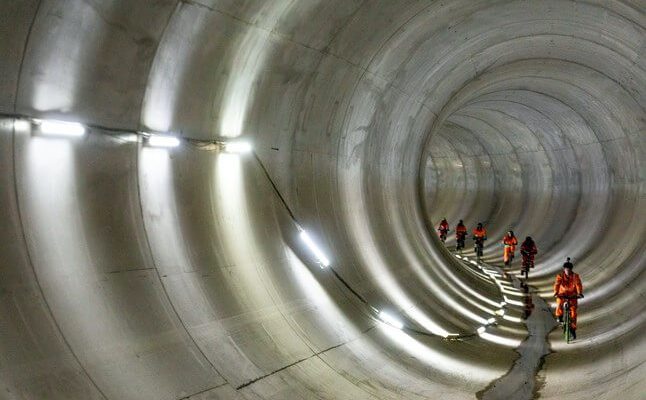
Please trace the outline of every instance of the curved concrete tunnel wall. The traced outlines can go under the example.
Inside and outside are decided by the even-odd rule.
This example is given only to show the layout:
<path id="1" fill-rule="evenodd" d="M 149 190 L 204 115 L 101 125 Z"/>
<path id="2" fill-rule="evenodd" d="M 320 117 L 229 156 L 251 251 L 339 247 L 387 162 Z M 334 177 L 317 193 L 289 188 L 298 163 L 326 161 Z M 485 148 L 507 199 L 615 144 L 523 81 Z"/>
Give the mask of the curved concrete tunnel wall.
<path id="1" fill-rule="evenodd" d="M 373 307 L 390 311 L 416 330 L 438 334 L 475 332 L 501 295 L 496 286 L 450 256 L 436 241 L 431 227 L 442 217 L 488 222 L 492 243 L 508 228 L 536 237 L 541 251 L 532 283 L 548 298 L 550 281 L 567 254 L 573 257 L 586 285 L 586 299 L 581 302 L 580 340 L 566 347 L 554 331 L 550 337 L 553 350 L 539 374 L 541 398 L 641 398 L 644 392 L 644 246 L 646 235 L 644 204 L 646 4 L 642 1 L 455 1 L 449 2 L 371 1 L 31 1 L 3 1 L 0 77 L 2 123 L 0 139 L 1 302 L 0 363 L 3 398 L 120 399 L 325 398 L 471 398 L 509 370 L 517 356 L 513 347 L 527 335 L 524 324 L 506 320 L 489 329 L 498 343 L 477 336 L 457 342 L 400 331 L 376 321 L 370 310 L 325 269 L 320 269 L 298 240 L 298 231 L 254 158 L 206 151 L 188 143 L 173 151 L 147 148 L 123 131 L 173 132 L 191 139 L 211 140 L 220 136 L 248 137 L 297 218 L 331 258 L 336 271 Z M 76 120 L 93 126 L 82 140 L 51 139 L 32 134 L 30 127 L 11 118 L 18 115 Z M 501 250 L 490 242 L 485 257 L 495 263 Z"/>

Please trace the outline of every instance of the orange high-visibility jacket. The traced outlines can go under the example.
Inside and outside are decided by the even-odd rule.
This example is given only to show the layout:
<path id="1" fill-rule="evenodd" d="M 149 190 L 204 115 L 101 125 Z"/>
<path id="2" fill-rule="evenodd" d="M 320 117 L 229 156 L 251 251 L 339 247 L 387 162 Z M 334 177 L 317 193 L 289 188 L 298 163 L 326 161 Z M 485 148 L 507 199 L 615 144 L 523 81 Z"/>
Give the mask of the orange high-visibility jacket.
<path id="1" fill-rule="evenodd" d="M 581 295 L 583 291 L 582 284 L 579 275 L 575 273 L 571 273 L 569 277 L 564 274 L 566 273 L 562 272 L 556 276 L 554 287 L 554 294 L 564 296 L 570 296 Z"/>
<path id="2" fill-rule="evenodd" d="M 481 238 L 486 237 L 486 229 L 484 228 L 481 229 L 475 228 L 473 230 L 473 236 L 477 238 Z"/>
<path id="3" fill-rule="evenodd" d="M 503 239 L 503 244 L 507 246 L 511 246 L 514 251 L 515 249 L 515 247 L 518 243 L 517 239 L 515 236 L 509 237 L 508 235 L 504 235 L 506 236 Z"/>
<path id="4" fill-rule="evenodd" d="M 449 226 L 448 222 L 441 222 L 439 225 L 438 231 L 439 230 L 449 230 Z"/>
<path id="5" fill-rule="evenodd" d="M 465 234 L 467 233 L 467 229 L 466 226 L 462 225 L 457 225 L 456 228 L 456 234 Z"/>

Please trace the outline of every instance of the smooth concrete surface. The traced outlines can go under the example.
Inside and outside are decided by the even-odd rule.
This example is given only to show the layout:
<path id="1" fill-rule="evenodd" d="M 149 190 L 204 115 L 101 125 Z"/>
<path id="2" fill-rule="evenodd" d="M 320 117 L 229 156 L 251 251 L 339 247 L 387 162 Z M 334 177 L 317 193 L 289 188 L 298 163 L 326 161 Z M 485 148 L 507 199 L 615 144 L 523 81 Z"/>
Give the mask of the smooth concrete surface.
<path id="1" fill-rule="evenodd" d="M 525 1 L 493 0 L 419 1 L 289 0 L 0 0 L 0 333 L 0 399 L 471 399 L 508 374 L 531 342 L 522 314 L 523 295 L 490 271 L 454 256 L 437 241 L 434 227 L 442 217 L 464 220 L 470 229 L 480 220 L 490 230 L 484 260 L 491 265 L 501 264 L 501 237 L 508 228 L 536 239 L 540 252 L 528 283 L 550 304 L 551 284 L 565 257 L 571 256 L 585 286 L 576 341 L 566 346 L 557 330 L 548 335 L 549 348 L 527 399 L 643 399 L 646 392 L 646 313 L 644 309 L 646 234 L 646 3 L 642 0 Z M 176 149 L 150 149 L 133 132 L 168 132 L 192 139 L 248 138 L 297 220 L 330 259 L 335 272 L 358 294 L 354 294 L 328 269 L 321 268 L 299 238 L 299 231 L 254 156 L 221 153 L 188 141 Z M 75 120 L 92 126 L 83 138 L 46 137 L 16 116 Z M 384 310 L 404 322 L 404 331 L 379 321 L 375 310 Z M 509 300 L 502 317 L 500 301 Z"/>

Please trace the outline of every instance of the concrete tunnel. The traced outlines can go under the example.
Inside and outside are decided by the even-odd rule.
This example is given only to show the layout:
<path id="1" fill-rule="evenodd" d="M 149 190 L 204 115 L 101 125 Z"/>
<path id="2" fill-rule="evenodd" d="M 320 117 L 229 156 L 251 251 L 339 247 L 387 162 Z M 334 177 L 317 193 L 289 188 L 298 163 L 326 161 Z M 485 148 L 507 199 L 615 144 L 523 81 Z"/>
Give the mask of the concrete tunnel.
<path id="1" fill-rule="evenodd" d="M 0 22 L 0 399 L 532 399 L 646 399 L 645 275 L 646 225 L 646 2 L 642 0 L 521 1 L 501 0 L 156 0 L 1 0 Z M 576 340 L 568 345 L 550 320 L 551 284 L 568 256 L 585 283 Z M 529 274 L 530 298 L 499 273 L 502 234 L 509 229 L 535 238 L 539 248 L 536 268 Z M 453 236 L 442 246 L 433 228 L 441 218 L 464 219 L 469 229 L 482 220 L 489 231 L 483 266 L 473 265 L 471 241 L 462 259 L 453 256 Z M 78 137 L 47 136 L 44 126 L 50 119 L 80 123 L 86 134 Z M 242 139 L 253 143 L 253 154 L 223 152 L 222 144 Z M 179 136 L 178 148 L 153 148 L 145 137 Z M 326 268 L 298 236 L 303 228 L 330 262 Z M 531 298 L 535 308 L 526 320 L 522 307 Z"/>

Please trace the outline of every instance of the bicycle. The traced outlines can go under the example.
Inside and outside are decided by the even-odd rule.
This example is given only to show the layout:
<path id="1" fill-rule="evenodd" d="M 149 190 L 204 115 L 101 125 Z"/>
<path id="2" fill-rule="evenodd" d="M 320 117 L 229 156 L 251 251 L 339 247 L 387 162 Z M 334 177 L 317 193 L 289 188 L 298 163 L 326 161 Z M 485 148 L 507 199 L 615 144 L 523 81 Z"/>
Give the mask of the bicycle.
<path id="1" fill-rule="evenodd" d="M 513 252 L 508 256 L 508 260 L 504 263 L 505 267 L 509 267 L 512 265 L 514 258 L 515 254 Z M 504 245 L 505 248 L 510 248 L 513 246 L 509 245 Z"/>
<path id="2" fill-rule="evenodd" d="M 533 258 L 528 255 L 521 252 L 522 256 L 522 264 L 521 277 L 524 273 L 526 279 L 528 279 L 528 275 L 530 268 L 534 268 L 534 262 Z"/>
<path id="3" fill-rule="evenodd" d="M 484 242 L 486 239 L 486 237 L 474 237 L 475 242 L 474 245 L 474 249 L 476 253 L 476 258 L 479 263 L 480 259 L 483 255 L 483 246 Z"/>
<path id="4" fill-rule="evenodd" d="M 573 336 L 570 318 L 570 300 L 578 299 L 579 298 L 583 298 L 583 295 L 565 296 L 557 295 L 556 297 L 563 299 L 564 301 L 562 305 L 563 309 L 563 329 L 564 339 L 568 345 L 571 341 Z"/>
<path id="5" fill-rule="evenodd" d="M 440 235 L 439 233 L 440 241 L 443 243 L 445 243 L 447 236 L 448 230 L 440 229 L 439 228 Z"/>
<path id="6" fill-rule="evenodd" d="M 465 240 L 466 234 L 462 233 L 463 234 L 458 233 L 457 235 L 456 233 L 456 251 L 460 251 L 464 249 L 465 247 Z"/>

